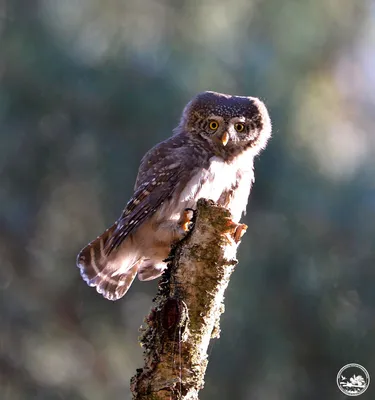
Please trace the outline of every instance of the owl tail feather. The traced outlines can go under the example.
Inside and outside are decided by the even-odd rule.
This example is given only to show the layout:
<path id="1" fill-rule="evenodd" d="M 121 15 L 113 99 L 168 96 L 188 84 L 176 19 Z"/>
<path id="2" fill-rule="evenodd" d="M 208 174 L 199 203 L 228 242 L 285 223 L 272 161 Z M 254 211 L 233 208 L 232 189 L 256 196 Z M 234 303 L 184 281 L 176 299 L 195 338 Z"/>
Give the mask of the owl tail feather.
<path id="1" fill-rule="evenodd" d="M 103 295 L 106 299 L 113 300 L 118 300 L 126 294 L 137 273 L 141 260 L 127 257 L 128 263 L 114 251 L 109 255 L 106 254 L 105 247 L 116 228 L 116 225 L 112 225 L 111 227 L 81 250 L 77 258 L 77 266 L 80 270 L 80 274 L 84 280 L 89 286 L 96 287 L 97 292 Z"/>

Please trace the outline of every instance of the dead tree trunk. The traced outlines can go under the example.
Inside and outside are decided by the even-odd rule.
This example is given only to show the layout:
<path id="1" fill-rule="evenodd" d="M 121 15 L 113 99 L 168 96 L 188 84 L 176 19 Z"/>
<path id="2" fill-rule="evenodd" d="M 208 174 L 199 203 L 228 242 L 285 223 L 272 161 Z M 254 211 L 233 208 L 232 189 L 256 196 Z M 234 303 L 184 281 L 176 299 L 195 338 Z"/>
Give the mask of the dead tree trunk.
<path id="1" fill-rule="evenodd" d="M 154 300 L 155 305 L 146 319 L 146 326 L 142 328 L 141 342 L 144 348 L 145 366 L 131 379 L 131 389 L 135 400 L 198 399 L 198 392 L 203 386 L 205 373 L 208 361 L 207 350 L 211 338 L 218 337 L 220 332 L 219 323 L 221 314 L 224 310 L 224 293 L 234 268 L 237 263 L 236 254 L 239 236 L 246 226 L 232 223 L 229 211 L 206 200 L 198 201 L 195 225 L 192 233 L 176 247 L 167 272 L 162 278 L 157 296 Z"/>

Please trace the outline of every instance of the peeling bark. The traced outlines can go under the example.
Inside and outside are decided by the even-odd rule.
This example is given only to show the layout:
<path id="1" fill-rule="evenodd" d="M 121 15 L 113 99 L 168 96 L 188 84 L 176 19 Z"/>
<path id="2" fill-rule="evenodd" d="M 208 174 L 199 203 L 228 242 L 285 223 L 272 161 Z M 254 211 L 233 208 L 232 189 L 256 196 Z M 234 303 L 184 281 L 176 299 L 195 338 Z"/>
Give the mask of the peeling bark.
<path id="1" fill-rule="evenodd" d="M 158 400 L 182 399 L 187 400 L 198 399 L 198 392 L 203 386 L 208 361 L 207 350 L 211 338 L 219 337 L 220 330 L 219 326 L 220 316 L 224 310 L 224 293 L 237 261 L 235 258 L 238 245 L 233 236 L 238 225 L 231 222 L 231 213 L 226 209 L 216 205 L 211 201 L 201 199 L 198 203 L 194 229 L 174 250 L 167 272 L 163 275 L 157 296 L 154 300 L 155 304 L 145 322 L 140 340 L 144 350 L 145 365 L 131 380 L 132 399 L 141 400 L 149 399 Z"/>

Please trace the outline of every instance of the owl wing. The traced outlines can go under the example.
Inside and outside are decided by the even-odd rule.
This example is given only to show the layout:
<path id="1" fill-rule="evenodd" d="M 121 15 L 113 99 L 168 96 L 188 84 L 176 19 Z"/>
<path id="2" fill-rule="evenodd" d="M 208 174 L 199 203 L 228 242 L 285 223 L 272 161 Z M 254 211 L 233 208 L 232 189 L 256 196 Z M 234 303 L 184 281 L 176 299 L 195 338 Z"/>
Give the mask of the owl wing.
<path id="1" fill-rule="evenodd" d="M 193 149 L 188 146 L 183 146 L 186 142 L 179 136 L 174 136 L 156 146 L 148 152 L 142 160 L 136 182 L 134 195 L 128 203 L 116 224 L 116 228 L 107 244 L 105 250 L 108 255 L 121 244 L 128 235 L 142 223 L 145 219 L 150 217 L 166 200 L 172 196 L 178 187 L 184 186 L 190 178 L 190 172 L 194 166 L 194 162 L 190 161 L 195 158 L 190 156 Z"/>
<path id="2" fill-rule="evenodd" d="M 168 172 L 160 173 L 158 177 L 154 177 L 150 181 L 142 183 L 135 192 L 132 198 L 128 203 L 116 225 L 117 225 L 115 230 L 105 249 L 108 255 L 121 244 L 125 238 L 147 218 L 148 218 L 162 205 L 164 201 L 172 195 L 178 183 L 180 182 L 184 172 L 181 166 L 177 166 L 172 169 L 166 170 Z"/>

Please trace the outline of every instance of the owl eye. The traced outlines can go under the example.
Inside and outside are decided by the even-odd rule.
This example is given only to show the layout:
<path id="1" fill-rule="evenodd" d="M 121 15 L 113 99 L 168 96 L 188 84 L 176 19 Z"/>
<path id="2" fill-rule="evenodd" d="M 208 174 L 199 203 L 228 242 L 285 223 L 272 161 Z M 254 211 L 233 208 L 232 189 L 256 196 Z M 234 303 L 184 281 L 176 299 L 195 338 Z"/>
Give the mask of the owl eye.
<path id="1" fill-rule="evenodd" d="M 241 132 L 243 131 L 245 127 L 243 123 L 236 123 L 234 126 L 236 131 L 240 133 Z"/>
<path id="2" fill-rule="evenodd" d="M 214 131 L 216 131 L 218 129 L 219 125 L 217 121 L 210 121 L 209 126 L 210 129 Z"/>

